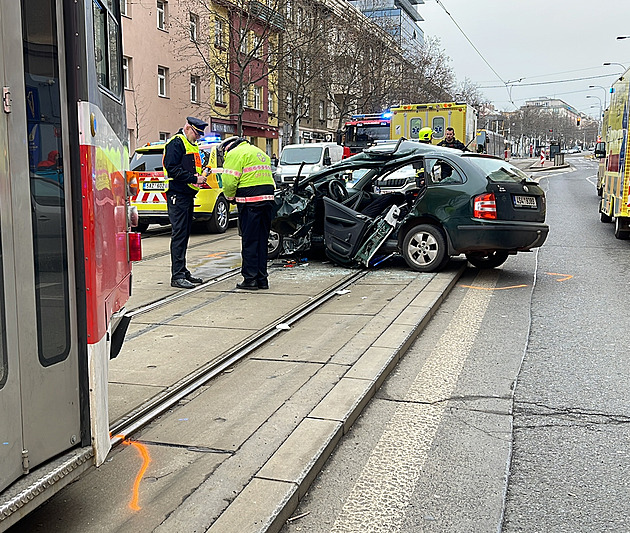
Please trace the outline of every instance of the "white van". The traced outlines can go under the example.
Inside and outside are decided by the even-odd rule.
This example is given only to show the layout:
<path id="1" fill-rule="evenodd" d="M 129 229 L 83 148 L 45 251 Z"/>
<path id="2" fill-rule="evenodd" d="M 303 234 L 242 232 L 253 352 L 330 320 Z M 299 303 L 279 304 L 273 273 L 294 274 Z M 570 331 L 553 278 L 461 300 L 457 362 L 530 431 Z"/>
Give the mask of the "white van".
<path id="1" fill-rule="evenodd" d="M 305 163 L 301 173 L 301 177 L 305 177 L 325 167 L 341 161 L 343 154 L 343 147 L 335 143 L 323 143 L 313 143 L 288 145 L 283 148 L 276 171 L 274 175 L 277 183 L 280 184 L 293 182 L 298 173 L 301 163 Z"/>

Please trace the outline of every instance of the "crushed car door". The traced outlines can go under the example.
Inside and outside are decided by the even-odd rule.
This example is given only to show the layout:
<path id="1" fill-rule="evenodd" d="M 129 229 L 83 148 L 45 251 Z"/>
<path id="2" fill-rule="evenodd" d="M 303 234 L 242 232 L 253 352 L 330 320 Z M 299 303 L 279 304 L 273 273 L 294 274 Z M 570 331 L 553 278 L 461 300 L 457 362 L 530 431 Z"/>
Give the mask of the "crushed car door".
<path id="1" fill-rule="evenodd" d="M 372 219 L 344 205 L 329 198 L 324 197 L 324 239 L 327 255 L 337 262 L 344 264 L 350 264 L 363 241 L 363 237 L 372 225 Z"/>

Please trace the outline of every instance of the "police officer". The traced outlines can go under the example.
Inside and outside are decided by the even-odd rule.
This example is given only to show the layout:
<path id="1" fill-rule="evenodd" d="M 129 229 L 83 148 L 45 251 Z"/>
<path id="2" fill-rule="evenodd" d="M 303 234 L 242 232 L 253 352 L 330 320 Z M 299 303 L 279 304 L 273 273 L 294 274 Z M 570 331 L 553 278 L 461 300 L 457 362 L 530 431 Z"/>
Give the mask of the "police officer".
<path id="1" fill-rule="evenodd" d="M 274 204 L 275 183 L 272 175 L 270 157 L 264 152 L 241 137 L 231 137 L 221 142 L 218 148 L 219 164 L 222 169 L 222 181 L 224 194 L 229 201 L 237 202 L 242 243 L 242 271 L 243 281 L 235 286 L 240 289 L 255 290 L 269 288 L 267 266 L 268 241 Z"/>
<path id="2" fill-rule="evenodd" d="M 194 117 L 187 117 L 187 123 L 172 137 L 166 143 L 163 156 L 163 164 L 164 172 L 167 182 L 167 206 L 169 218 L 172 228 L 170 249 L 171 255 L 171 286 L 186 289 L 190 289 L 204 282 L 201 278 L 193 277 L 186 267 L 186 252 L 193 221 L 194 199 L 199 189 L 199 185 L 205 183 L 206 178 L 202 170 L 202 164 L 197 141 L 204 133 L 208 123 Z"/>
<path id="3" fill-rule="evenodd" d="M 454 128 L 450 127 L 447 127 L 445 133 L 445 138 L 437 146 L 443 146 L 449 148 L 453 148 L 458 149 L 463 151 L 467 151 L 466 146 L 460 141 L 455 138 Z"/>

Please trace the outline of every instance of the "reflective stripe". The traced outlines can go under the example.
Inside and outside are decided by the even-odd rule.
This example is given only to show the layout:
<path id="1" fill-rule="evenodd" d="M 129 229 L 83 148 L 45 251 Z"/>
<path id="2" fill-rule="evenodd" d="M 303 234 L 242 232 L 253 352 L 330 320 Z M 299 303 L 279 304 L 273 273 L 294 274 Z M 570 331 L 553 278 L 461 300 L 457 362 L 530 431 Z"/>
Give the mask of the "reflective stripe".
<path id="1" fill-rule="evenodd" d="M 241 176 L 242 173 L 236 170 L 222 168 L 222 173 L 224 173 L 238 177 Z"/>
<path id="2" fill-rule="evenodd" d="M 206 167 L 209 171 L 209 173 L 215 174 L 220 173 L 227 172 L 222 168 L 216 168 Z"/>
<path id="3" fill-rule="evenodd" d="M 274 195 L 259 195 L 261 196 L 243 197 L 235 197 L 236 202 L 239 203 L 245 203 L 265 201 L 273 201 L 274 199 Z"/>
<path id="4" fill-rule="evenodd" d="M 271 167 L 268 165 L 259 165 L 255 166 L 247 167 L 243 168 L 243 173 L 245 173 L 260 170 L 267 170 L 271 171 Z"/>

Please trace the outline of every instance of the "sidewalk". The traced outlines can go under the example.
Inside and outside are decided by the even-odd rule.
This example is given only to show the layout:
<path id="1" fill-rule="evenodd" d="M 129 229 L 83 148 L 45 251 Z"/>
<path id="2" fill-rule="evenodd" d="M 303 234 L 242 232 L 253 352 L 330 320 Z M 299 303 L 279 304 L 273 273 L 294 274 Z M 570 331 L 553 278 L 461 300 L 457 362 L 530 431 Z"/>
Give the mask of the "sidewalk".
<path id="1" fill-rule="evenodd" d="M 536 158 L 514 158 L 509 160 L 510 163 L 516 166 L 525 172 L 535 172 L 553 170 L 566 168 L 570 168 L 570 164 L 566 163 L 556 166 L 552 160 L 547 160 L 542 164 L 539 156 Z"/>

